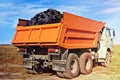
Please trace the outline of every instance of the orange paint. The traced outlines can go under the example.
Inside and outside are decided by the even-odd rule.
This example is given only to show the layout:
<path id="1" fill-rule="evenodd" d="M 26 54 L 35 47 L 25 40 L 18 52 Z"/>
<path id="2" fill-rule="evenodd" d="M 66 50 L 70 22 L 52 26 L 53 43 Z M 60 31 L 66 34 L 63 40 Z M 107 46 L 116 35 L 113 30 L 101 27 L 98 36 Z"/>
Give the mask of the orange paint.
<path id="1" fill-rule="evenodd" d="M 42 25 L 38 25 L 27 27 L 23 27 L 22 24 L 24 23 L 23 20 L 21 25 L 20 22 L 18 26 L 17 26 L 15 35 L 12 41 L 12 44 L 16 46 L 42 46 L 46 47 L 51 46 L 60 46 L 67 49 L 84 48 L 93 48 L 97 46 L 98 36 L 99 31 L 103 28 L 105 23 L 101 22 L 100 22 L 86 18 L 78 16 L 68 13 L 64 12 L 64 16 L 60 23 L 48 24 Z"/>

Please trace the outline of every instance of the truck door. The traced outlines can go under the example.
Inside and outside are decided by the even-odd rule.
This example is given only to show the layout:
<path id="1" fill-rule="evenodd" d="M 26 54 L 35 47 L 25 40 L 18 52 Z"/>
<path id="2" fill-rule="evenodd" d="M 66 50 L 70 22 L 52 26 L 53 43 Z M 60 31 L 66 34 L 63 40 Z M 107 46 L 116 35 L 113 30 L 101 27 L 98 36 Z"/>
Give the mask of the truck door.
<path id="1" fill-rule="evenodd" d="M 111 32 L 110 28 L 105 27 L 104 29 L 103 27 L 102 35 L 100 41 L 100 47 L 98 51 L 99 55 L 98 59 L 99 58 L 104 59 L 106 58 L 106 52 L 108 48 L 111 49 L 113 42 L 111 34 Z"/>
<path id="2" fill-rule="evenodd" d="M 111 48 L 113 44 L 113 38 L 111 33 L 111 29 L 107 28 L 106 29 L 106 42 L 107 48 Z"/>

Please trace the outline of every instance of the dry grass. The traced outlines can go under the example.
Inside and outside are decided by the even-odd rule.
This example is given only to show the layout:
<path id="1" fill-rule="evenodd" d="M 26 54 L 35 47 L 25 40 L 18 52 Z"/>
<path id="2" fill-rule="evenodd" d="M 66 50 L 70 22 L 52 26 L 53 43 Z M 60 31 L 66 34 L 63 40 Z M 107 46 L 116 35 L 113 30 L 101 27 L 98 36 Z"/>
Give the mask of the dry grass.
<path id="1" fill-rule="evenodd" d="M 113 46 L 113 52 L 112 57 L 112 61 L 108 67 L 106 67 L 98 66 L 94 68 L 93 72 L 95 72 L 99 74 L 104 74 L 110 76 L 118 76 L 116 77 L 120 76 L 120 45 L 117 45 Z"/>
<path id="2" fill-rule="evenodd" d="M 120 56 L 120 45 L 117 45 L 113 46 L 113 53 L 112 60 L 111 64 L 107 67 L 98 66 L 93 68 L 93 72 L 91 74 L 87 75 L 83 76 L 85 75 L 83 75 L 75 79 L 76 80 L 94 80 L 92 79 L 97 80 L 120 80 L 120 58 L 119 60 Z M 16 64 L 21 64 L 22 62 L 22 57 L 19 53 L 18 55 L 17 48 L 10 45 L 6 45 L 8 46 L 0 46 L 0 65 L 9 63 Z M 8 72 L 10 73 L 5 75 L 9 76 L 7 77 L 9 78 L 16 79 L 20 78 L 20 79 L 22 78 L 23 80 L 28 78 L 29 80 L 32 76 L 34 80 L 35 80 L 34 77 L 34 75 L 26 74 L 24 69 L 23 68 L 11 67 L 1 67 L 0 69 L 0 73 L 1 71 Z M 11 76 L 9 75 L 16 72 L 20 72 L 24 75 L 20 76 Z M 51 79 L 55 80 L 56 80 L 56 78 L 54 79 L 54 77 Z M 0 77 L 4 77 L 5 76 L 0 76 Z M 39 77 L 41 77 L 40 75 Z M 48 80 L 50 80 L 49 78 Z M 38 75 L 37 76 L 38 78 Z"/>
<path id="3" fill-rule="evenodd" d="M 22 57 L 19 53 L 18 55 L 17 49 L 18 48 L 11 45 L 0 45 L 0 64 L 3 64 L 7 62 L 7 63 L 11 63 L 15 64 L 19 63 L 17 64 L 21 63 L 22 59 Z"/>
<path id="4" fill-rule="evenodd" d="M 120 75 L 120 46 L 117 45 L 113 47 L 114 53 L 113 51 L 112 61 L 109 67 L 107 68 L 111 69 L 111 73 L 119 73 Z"/>

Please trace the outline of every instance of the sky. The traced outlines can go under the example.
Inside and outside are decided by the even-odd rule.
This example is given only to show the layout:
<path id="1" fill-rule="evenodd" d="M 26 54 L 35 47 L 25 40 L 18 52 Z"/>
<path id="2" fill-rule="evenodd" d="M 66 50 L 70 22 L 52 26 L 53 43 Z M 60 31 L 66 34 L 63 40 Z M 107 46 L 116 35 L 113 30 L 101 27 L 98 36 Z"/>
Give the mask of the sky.
<path id="1" fill-rule="evenodd" d="M 104 22 L 107 24 L 104 26 L 107 26 L 114 29 L 116 33 L 116 37 L 114 39 L 114 44 L 120 44 L 120 10 L 120 0 L 0 0 L 0 44 L 11 44 L 12 39 L 13 39 L 17 23 L 19 18 L 23 19 L 27 19 L 29 20 L 38 13 L 47 10 L 49 8 L 57 9 L 58 11 L 63 12 L 67 12 L 81 16 L 89 18 L 95 20 Z"/>

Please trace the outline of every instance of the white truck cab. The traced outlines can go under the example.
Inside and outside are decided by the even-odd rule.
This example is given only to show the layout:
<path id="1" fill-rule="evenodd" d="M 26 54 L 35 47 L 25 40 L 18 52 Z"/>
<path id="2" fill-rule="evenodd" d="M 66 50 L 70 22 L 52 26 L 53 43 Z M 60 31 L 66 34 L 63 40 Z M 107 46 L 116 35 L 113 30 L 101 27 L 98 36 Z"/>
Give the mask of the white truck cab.
<path id="1" fill-rule="evenodd" d="M 114 30 L 107 27 L 104 27 L 100 33 L 101 37 L 99 43 L 98 57 L 98 62 L 103 62 L 104 66 L 106 66 L 110 63 L 112 54 L 113 38 L 115 35 L 115 31 Z"/>

